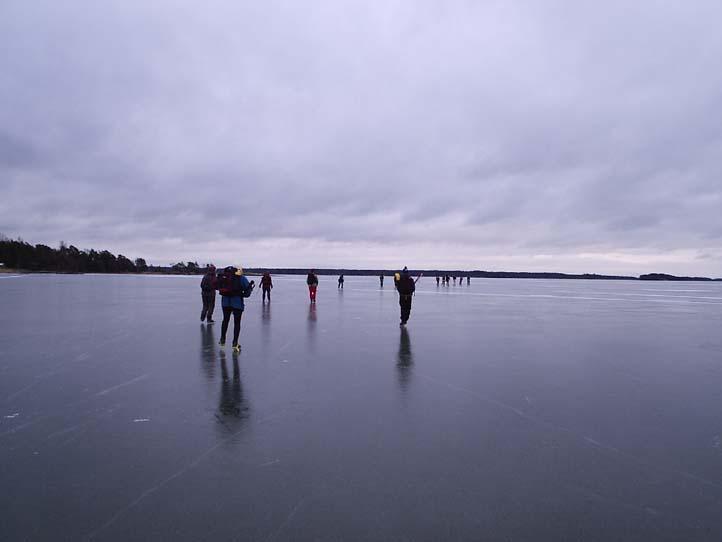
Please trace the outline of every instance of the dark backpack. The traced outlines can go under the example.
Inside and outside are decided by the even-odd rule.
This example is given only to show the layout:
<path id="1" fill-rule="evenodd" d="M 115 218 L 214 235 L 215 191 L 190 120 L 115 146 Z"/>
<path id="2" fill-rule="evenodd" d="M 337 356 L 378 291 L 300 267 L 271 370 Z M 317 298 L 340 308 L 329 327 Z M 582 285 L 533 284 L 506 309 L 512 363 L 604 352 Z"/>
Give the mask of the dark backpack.
<path id="1" fill-rule="evenodd" d="M 218 282 L 217 286 L 220 294 L 223 296 L 240 296 L 243 294 L 241 286 L 240 276 L 235 274 L 237 270 L 235 267 L 231 266 L 224 268 L 223 272 L 218 277 Z"/>
<path id="2" fill-rule="evenodd" d="M 253 283 L 248 284 L 244 289 L 242 281 L 242 277 L 236 274 L 237 270 L 235 267 L 229 266 L 224 269 L 217 277 L 217 286 L 219 293 L 223 296 L 239 297 L 241 296 L 246 298 L 250 297 L 253 291 Z"/>
<path id="3" fill-rule="evenodd" d="M 413 279 L 408 275 L 402 275 L 400 279 L 397 284 L 397 289 L 400 295 L 410 295 L 414 293 L 415 289 L 415 284 Z"/>

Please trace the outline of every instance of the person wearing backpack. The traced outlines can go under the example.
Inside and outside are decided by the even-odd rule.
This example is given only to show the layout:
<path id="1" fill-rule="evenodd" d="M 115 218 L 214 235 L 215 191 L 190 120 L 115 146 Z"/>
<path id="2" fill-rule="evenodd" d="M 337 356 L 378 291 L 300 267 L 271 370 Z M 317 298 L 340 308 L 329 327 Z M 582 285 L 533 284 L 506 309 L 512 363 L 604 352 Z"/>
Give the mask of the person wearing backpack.
<path id="1" fill-rule="evenodd" d="M 214 310 L 215 302 L 216 276 L 216 270 L 215 266 L 211 265 L 206 268 L 206 272 L 203 277 L 200 285 L 202 296 L 202 310 L 200 319 L 202 323 L 204 320 L 208 323 L 214 323 L 212 316 Z"/>
<path id="2" fill-rule="evenodd" d="M 316 295 L 318 284 L 318 279 L 315 273 L 314 268 L 307 274 L 307 285 L 309 290 L 310 302 L 315 304 L 316 300 Z"/>
<path id="3" fill-rule="evenodd" d="M 400 325 L 405 326 L 410 316 L 412 300 L 415 290 L 415 282 L 405 266 L 401 273 L 397 273 L 398 278 L 395 282 L 395 286 L 399 294 L 399 302 L 401 314 L 401 320 Z"/>
<path id="4" fill-rule="evenodd" d="M 261 279 L 262 293 L 262 301 L 266 302 L 265 300 L 267 296 L 270 303 L 271 297 L 271 290 L 273 287 L 272 279 L 270 273 L 264 272 Z"/>
<path id="5" fill-rule="evenodd" d="M 233 314 L 234 320 L 234 324 L 232 348 L 235 352 L 239 352 L 241 348 L 238 342 L 240 331 L 241 320 L 244 309 L 244 298 L 248 298 L 252 294 L 255 284 L 254 280 L 249 282 L 244 275 L 241 266 L 237 267 L 229 266 L 224 269 L 222 274 L 219 278 L 217 286 L 222 297 L 222 302 L 223 318 L 221 330 L 221 337 L 219 343 L 221 346 L 225 345 L 227 330 L 229 323 L 231 314 Z"/>

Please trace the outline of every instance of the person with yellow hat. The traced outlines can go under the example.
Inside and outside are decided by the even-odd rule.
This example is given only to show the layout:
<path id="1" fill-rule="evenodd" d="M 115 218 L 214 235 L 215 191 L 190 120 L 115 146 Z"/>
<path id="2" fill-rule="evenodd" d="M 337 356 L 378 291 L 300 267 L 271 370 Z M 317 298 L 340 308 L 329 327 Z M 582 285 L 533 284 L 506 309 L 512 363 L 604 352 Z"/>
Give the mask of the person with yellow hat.
<path id="1" fill-rule="evenodd" d="M 239 266 L 229 266 L 224 269 L 222 274 L 219 278 L 218 283 L 219 292 L 222 297 L 222 301 L 223 319 L 221 329 L 221 338 L 219 343 L 221 346 L 225 345 L 227 330 L 229 324 L 231 313 L 234 317 L 234 326 L 232 347 L 234 351 L 239 352 L 241 347 L 238 341 L 240 332 L 241 320 L 244 309 L 244 298 L 250 297 L 253 291 L 255 285 L 255 281 L 249 281 L 243 274 L 243 269 Z"/>

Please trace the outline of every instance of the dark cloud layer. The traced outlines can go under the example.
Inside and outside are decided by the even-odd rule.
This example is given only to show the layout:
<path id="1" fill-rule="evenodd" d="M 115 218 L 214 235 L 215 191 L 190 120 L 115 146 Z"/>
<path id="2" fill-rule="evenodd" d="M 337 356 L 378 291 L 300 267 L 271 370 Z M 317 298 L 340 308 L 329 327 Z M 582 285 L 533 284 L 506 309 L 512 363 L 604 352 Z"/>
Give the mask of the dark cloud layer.
<path id="1" fill-rule="evenodd" d="M 54 244 L 62 239 L 164 262 L 176 259 L 241 260 L 251 265 L 395 265 L 400 260 L 423 266 L 618 272 L 667 271 L 722 275 L 722 179 L 722 131 L 717 112 L 722 99 L 722 36 L 716 28 L 722 14 L 720 3 L 603 2 L 225 2 L 26 2 L 7 0 L 0 4 L 0 232 Z"/>

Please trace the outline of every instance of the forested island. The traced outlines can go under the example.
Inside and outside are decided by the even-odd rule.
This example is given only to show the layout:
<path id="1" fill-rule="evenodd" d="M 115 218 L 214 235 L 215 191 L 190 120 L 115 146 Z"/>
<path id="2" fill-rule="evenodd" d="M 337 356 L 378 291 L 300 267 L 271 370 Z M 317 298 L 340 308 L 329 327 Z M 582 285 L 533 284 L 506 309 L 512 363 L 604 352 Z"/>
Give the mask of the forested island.
<path id="1" fill-rule="evenodd" d="M 107 250 L 83 249 L 61 242 L 57 249 L 41 244 L 31 244 L 21 239 L 14 240 L 0 235 L 0 269 L 22 272 L 87 273 L 153 273 L 176 274 L 202 274 L 209 263 L 200 264 L 196 261 L 179 262 L 166 266 L 150 265 L 142 258 L 132 259 L 121 254 L 115 255 Z M 414 275 L 423 274 L 427 276 L 446 275 L 458 277 L 489 278 L 564 279 L 613 280 L 701 281 L 722 280 L 703 277 L 681 277 L 660 273 L 645 274 L 638 277 L 614 275 L 590 274 L 576 274 L 536 272 L 515 272 L 471 270 L 412 269 Z M 358 269 L 330 268 L 315 270 L 319 275 L 338 275 L 342 273 L 346 275 L 375 276 L 382 274 L 390 275 L 397 270 L 379 269 Z M 246 268 L 249 275 L 268 271 L 273 274 L 293 274 L 302 275 L 308 272 L 308 268 Z"/>
<path id="2" fill-rule="evenodd" d="M 33 245 L 20 239 L 13 240 L 3 236 L 0 239 L 0 262 L 6 268 L 23 271 L 40 272 L 81 273 L 120 273 L 167 272 L 168 268 L 147 265 L 143 258 L 137 258 L 133 260 L 121 254 L 117 256 L 106 250 L 99 251 L 94 249 L 81 250 L 74 246 L 61 242 L 59 248 L 55 249 L 46 245 L 40 244 Z M 184 264 L 183 272 L 187 271 L 187 264 Z"/>

